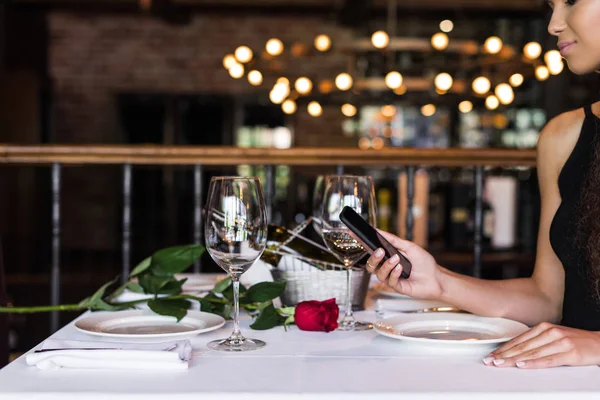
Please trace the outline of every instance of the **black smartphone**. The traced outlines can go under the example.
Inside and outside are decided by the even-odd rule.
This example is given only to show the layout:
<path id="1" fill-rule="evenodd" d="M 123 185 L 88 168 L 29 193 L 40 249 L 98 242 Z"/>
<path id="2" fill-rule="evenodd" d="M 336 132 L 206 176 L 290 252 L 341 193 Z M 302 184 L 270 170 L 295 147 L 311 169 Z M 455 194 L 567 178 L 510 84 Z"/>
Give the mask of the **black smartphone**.
<path id="1" fill-rule="evenodd" d="M 368 223 L 357 213 L 351 207 L 345 206 L 339 216 L 341 221 L 359 238 L 361 242 L 372 250 L 375 250 L 382 247 L 385 252 L 384 261 L 390 258 L 396 253 L 399 257 L 399 262 L 402 267 L 401 277 L 407 279 L 410 277 L 412 266 L 411 262 L 392 245 L 374 228 Z"/>

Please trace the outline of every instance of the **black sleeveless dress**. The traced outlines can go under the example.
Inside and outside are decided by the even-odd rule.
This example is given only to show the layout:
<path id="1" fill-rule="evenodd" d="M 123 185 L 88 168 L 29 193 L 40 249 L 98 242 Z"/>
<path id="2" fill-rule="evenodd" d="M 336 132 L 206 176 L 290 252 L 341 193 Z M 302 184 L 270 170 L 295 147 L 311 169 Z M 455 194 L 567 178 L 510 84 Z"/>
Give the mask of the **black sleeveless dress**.
<path id="1" fill-rule="evenodd" d="M 553 249 L 562 263 L 565 271 L 565 287 L 562 325 L 575 328 L 596 331 L 600 331 L 600 306 L 593 298 L 587 276 L 587 261 L 583 250 L 575 243 L 576 223 L 578 215 L 578 207 L 585 180 L 592 161 L 594 148 L 594 138 L 596 131 L 597 118 L 592 112 L 590 106 L 585 106 L 585 118 L 579 138 L 575 146 L 560 173 L 558 180 L 559 191 L 562 201 L 555 215 L 550 228 L 550 242 Z"/>

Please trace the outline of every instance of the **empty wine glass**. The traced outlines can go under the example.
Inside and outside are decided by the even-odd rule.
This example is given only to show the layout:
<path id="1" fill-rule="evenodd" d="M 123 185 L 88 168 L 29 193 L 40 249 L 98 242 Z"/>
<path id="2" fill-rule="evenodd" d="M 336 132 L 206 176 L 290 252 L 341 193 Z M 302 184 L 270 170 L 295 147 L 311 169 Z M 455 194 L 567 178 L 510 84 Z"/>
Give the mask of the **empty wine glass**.
<path id="1" fill-rule="evenodd" d="M 313 207 L 312 216 L 312 222 L 313 228 L 318 235 L 322 236 L 321 229 L 321 224 L 320 220 L 321 216 L 321 207 L 323 202 L 324 186 L 324 175 L 318 175 L 316 179 L 315 184 L 313 195 L 312 203 Z"/>
<path id="2" fill-rule="evenodd" d="M 366 221 L 374 227 L 376 223 L 376 206 L 372 179 L 368 176 L 331 175 L 325 177 L 323 197 L 320 216 L 322 236 L 328 248 L 344 265 L 347 271 L 347 290 L 345 312 L 338 329 L 348 331 L 372 329 L 372 324 L 355 320 L 352 310 L 352 273 L 353 267 L 367 252 L 355 238 L 349 234 L 349 230 L 339 217 L 340 213 L 345 206 L 351 207 Z"/>
<path id="3" fill-rule="evenodd" d="M 232 281 L 234 298 L 234 329 L 229 338 L 210 342 L 207 346 L 212 349 L 226 351 L 244 351 L 257 349 L 264 346 L 265 342 L 259 340 L 246 338 L 241 334 L 239 326 L 239 280 L 241 275 L 252 266 L 257 259 L 261 256 L 265 248 L 267 239 L 267 226 L 265 202 L 261 185 L 259 179 L 255 177 L 215 177 L 211 179 L 207 204 L 207 214 L 204 228 L 206 248 L 209 254 L 218 265 L 228 273 Z"/>

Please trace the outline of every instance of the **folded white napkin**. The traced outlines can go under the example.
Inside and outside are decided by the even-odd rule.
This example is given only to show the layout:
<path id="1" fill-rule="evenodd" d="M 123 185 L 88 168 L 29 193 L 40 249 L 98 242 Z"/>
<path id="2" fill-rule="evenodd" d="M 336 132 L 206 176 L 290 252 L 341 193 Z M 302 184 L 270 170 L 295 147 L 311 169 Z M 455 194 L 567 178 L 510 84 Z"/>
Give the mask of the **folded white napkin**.
<path id="1" fill-rule="evenodd" d="M 137 370 L 184 370 L 188 368 L 188 362 L 191 358 L 192 348 L 189 340 L 147 344 L 132 343 L 94 342 L 67 340 L 47 339 L 39 349 L 26 355 L 26 362 L 30 367 L 34 365 L 43 370 L 53 370 L 63 368 Z"/>

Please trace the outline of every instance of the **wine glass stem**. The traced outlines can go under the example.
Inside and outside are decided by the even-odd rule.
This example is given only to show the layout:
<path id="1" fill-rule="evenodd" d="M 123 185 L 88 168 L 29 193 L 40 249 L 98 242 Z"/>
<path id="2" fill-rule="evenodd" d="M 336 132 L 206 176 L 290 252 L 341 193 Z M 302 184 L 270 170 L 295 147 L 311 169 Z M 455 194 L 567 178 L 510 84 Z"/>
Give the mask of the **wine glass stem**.
<path id="1" fill-rule="evenodd" d="M 239 277 L 235 276 L 232 276 L 233 291 L 234 301 L 234 321 L 233 331 L 230 337 L 231 340 L 243 340 L 243 336 L 241 335 L 239 323 L 239 287 L 240 283 L 239 281 Z"/>
<path id="2" fill-rule="evenodd" d="M 352 266 L 346 267 L 347 273 L 347 292 L 346 301 L 345 314 L 344 321 L 348 322 L 353 320 L 352 303 L 352 275 L 353 271 Z"/>

